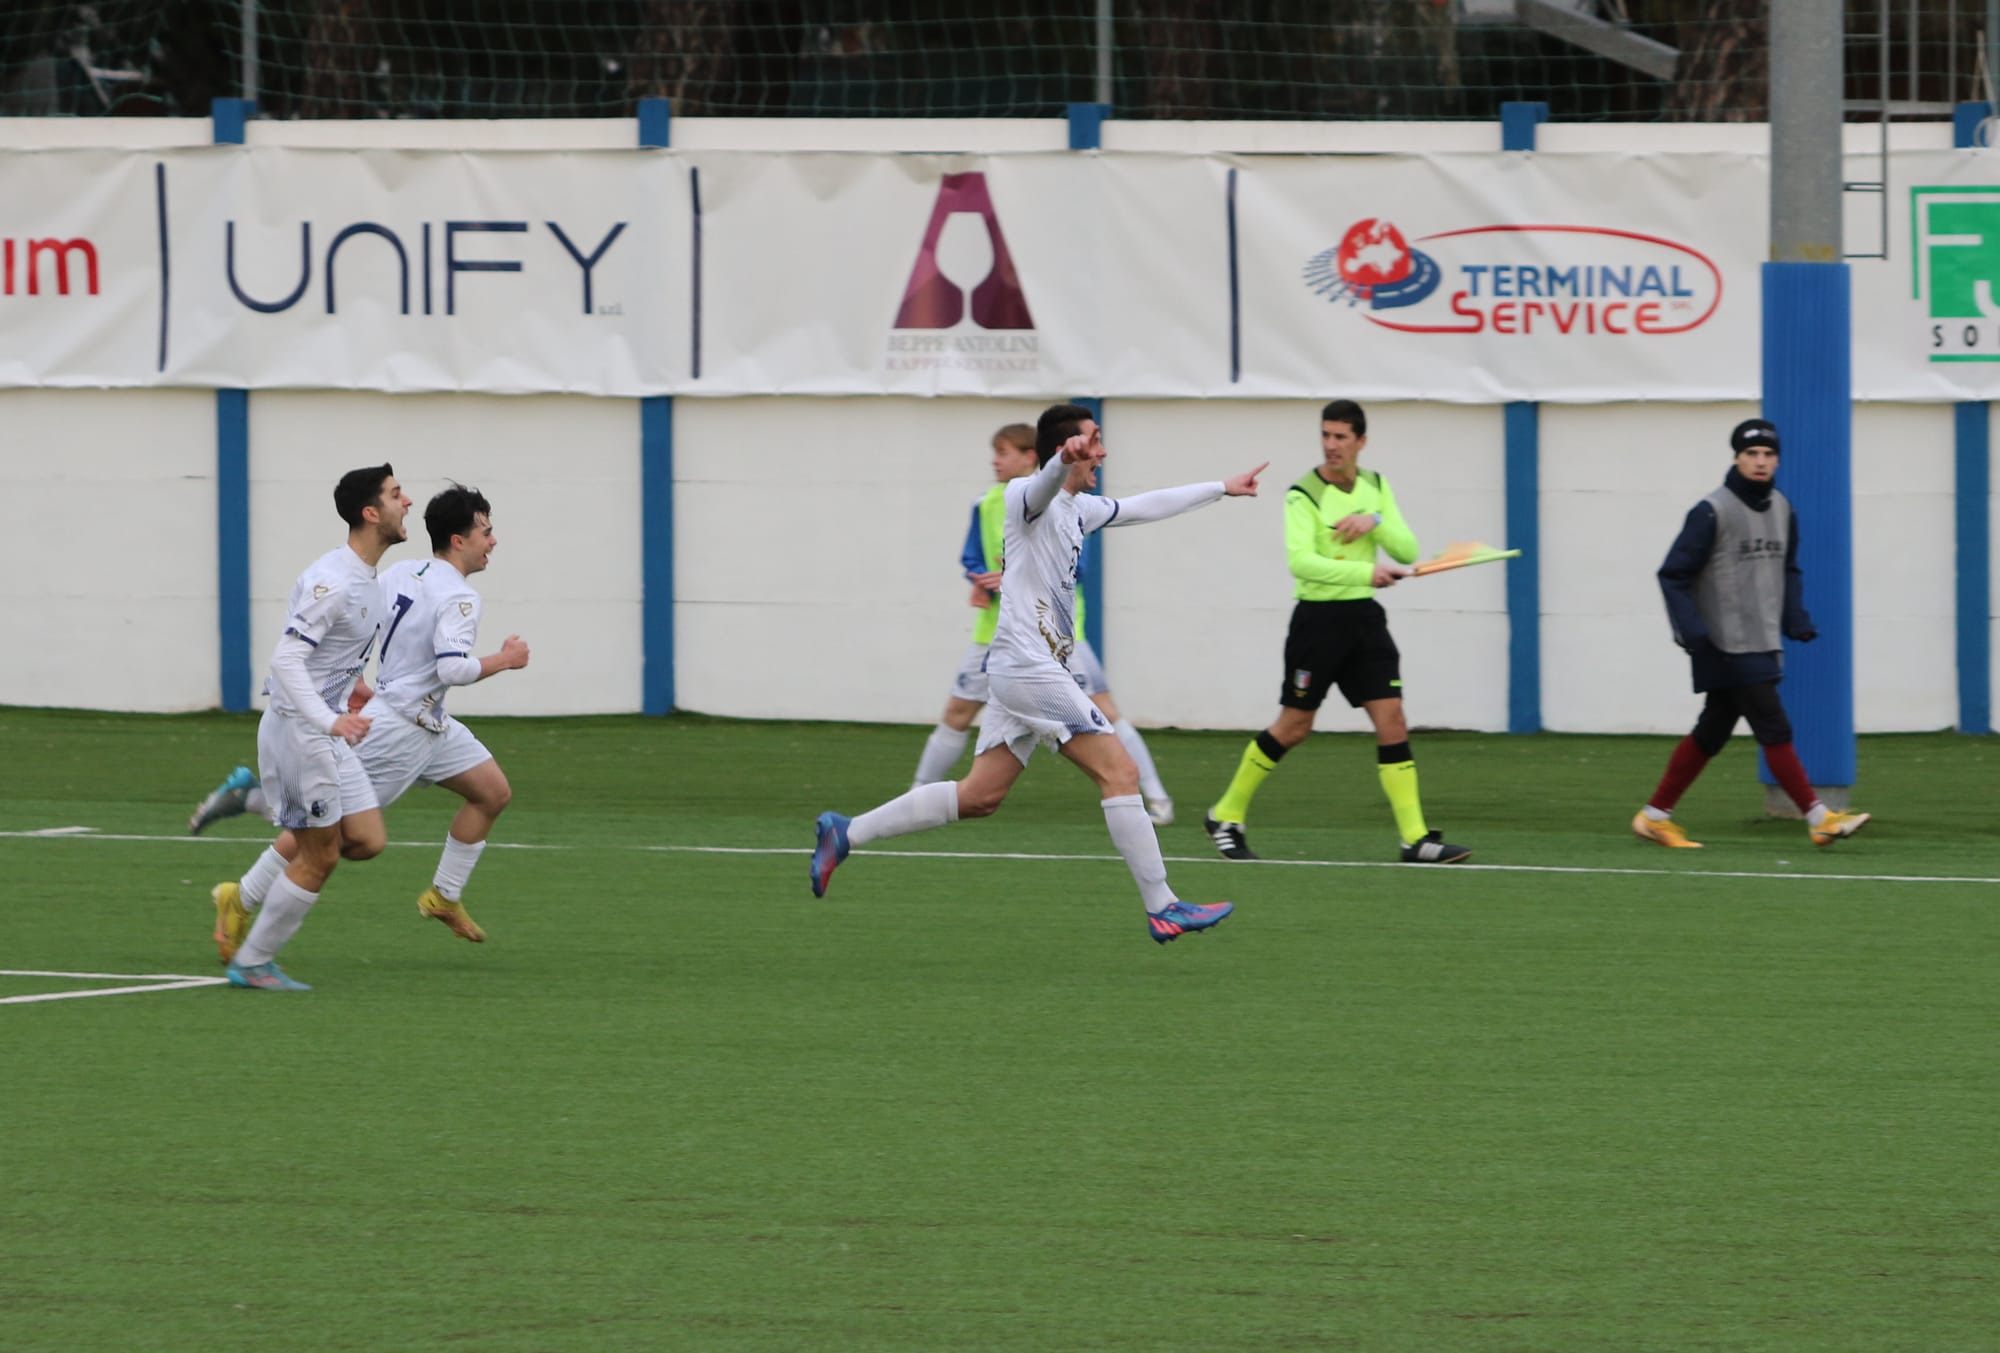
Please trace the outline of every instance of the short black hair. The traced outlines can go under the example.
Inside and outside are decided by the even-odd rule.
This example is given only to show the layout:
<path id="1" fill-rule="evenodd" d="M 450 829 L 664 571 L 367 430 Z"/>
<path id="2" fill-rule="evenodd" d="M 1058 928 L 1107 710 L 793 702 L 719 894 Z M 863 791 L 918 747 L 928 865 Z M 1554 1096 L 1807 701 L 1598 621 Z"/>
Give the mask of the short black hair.
<path id="1" fill-rule="evenodd" d="M 1323 408 L 1320 416 L 1322 422 L 1334 421 L 1348 423 L 1356 437 L 1366 436 L 1367 428 L 1366 416 L 1361 406 L 1351 399 L 1337 398 L 1327 403 Z"/>
<path id="2" fill-rule="evenodd" d="M 1079 432 L 1081 423 L 1096 418 L 1091 410 L 1076 403 L 1062 403 L 1048 407 L 1039 417 L 1036 429 L 1035 448 L 1040 466 L 1045 464 L 1059 452 L 1064 443 Z"/>
<path id="3" fill-rule="evenodd" d="M 470 536 L 475 526 L 476 517 L 481 514 L 491 517 L 491 508 L 487 499 L 475 488 L 453 482 L 427 502 L 424 519 L 434 553 L 442 553 L 448 549 L 454 536 Z"/>
<path id="4" fill-rule="evenodd" d="M 378 505 L 383 486 L 394 474 L 392 465 L 385 463 L 380 465 L 351 470 L 341 477 L 334 490 L 334 501 L 338 514 L 350 528 L 358 528 L 364 524 L 362 513 L 365 508 Z"/>

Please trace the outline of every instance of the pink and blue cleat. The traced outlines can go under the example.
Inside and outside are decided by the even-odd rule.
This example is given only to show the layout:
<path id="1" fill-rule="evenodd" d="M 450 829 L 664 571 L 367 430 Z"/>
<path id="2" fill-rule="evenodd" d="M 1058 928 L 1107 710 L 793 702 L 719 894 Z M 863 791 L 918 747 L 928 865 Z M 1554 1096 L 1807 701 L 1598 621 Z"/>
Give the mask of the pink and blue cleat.
<path id="1" fill-rule="evenodd" d="M 311 991 L 312 987 L 289 976 L 273 961 L 255 965 L 244 966 L 232 961 L 226 969 L 226 975 L 230 985 L 250 989 L 296 992 Z"/>
<path id="2" fill-rule="evenodd" d="M 1225 902 L 1214 904 L 1192 904 L 1176 900 L 1160 912 L 1148 915 L 1149 934 L 1157 943 L 1164 944 L 1171 942 L 1183 934 L 1201 931 L 1213 927 L 1233 912 L 1233 904 Z"/>
<path id="3" fill-rule="evenodd" d="M 816 843 L 810 867 L 810 882 L 814 897 L 823 897 L 833 871 L 849 854 L 848 830 L 850 819 L 837 813 L 829 811 L 821 814 L 816 821 Z"/>

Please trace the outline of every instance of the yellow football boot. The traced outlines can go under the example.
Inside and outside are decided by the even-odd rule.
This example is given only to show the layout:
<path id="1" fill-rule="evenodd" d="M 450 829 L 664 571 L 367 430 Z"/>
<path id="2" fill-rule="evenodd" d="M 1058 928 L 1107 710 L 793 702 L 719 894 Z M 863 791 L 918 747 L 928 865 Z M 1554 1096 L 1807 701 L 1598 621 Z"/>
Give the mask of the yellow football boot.
<path id="1" fill-rule="evenodd" d="M 1809 826 L 1810 839 L 1815 846 L 1825 847 L 1840 839 L 1854 835 L 1870 821 L 1871 815 L 1867 813 L 1830 811 L 1817 826 Z"/>
<path id="2" fill-rule="evenodd" d="M 418 908 L 421 915 L 439 920 L 457 935 L 471 942 L 484 943 L 486 933 L 467 913 L 462 903 L 446 898 L 433 886 L 418 898 Z"/>
<path id="3" fill-rule="evenodd" d="M 1654 821 L 1641 811 L 1632 820 L 1632 831 L 1641 839 L 1669 848 L 1702 848 L 1702 843 L 1691 840 L 1684 829 L 1670 819 Z"/>
<path id="4" fill-rule="evenodd" d="M 239 882 L 218 883 L 210 892 L 216 908 L 216 922 L 213 936 L 222 964 L 231 963 L 252 925 L 253 917 L 242 905 Z"/>

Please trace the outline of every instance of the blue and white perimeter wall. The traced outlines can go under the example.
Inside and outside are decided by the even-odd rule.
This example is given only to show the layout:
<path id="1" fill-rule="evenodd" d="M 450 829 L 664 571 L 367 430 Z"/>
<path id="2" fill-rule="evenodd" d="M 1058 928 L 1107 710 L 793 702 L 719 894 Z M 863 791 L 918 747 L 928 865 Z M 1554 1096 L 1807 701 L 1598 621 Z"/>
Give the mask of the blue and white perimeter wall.
<path id="1" fill-rule="evenodd" d="M 340 469 L 387 458 L 420 502 L 449 476 L 477 484 L 494 500 L 500 546 L 485 576 L 487 646 L 518 632 L 534 645 L 534 665 L 455 696 L 464 714 L 630 712 L 643 707 L 646 541 L 672 539 L 674 698 L 680 708 L 726 715 L 919 722 L 935 716 L 971 622 L 954 562 L 995 426 L 1031 418 L 1036 407 L 983 399 L 678 398 L 672 404 L 673 504 L 670 536 L 642 518 L 640 400 L 260 390 L 248 400 L 251 662 L 260 671 L 298 568 L 341 538 L 329 491 Z M 0 703 L 147 710 L 206 708 L 220 703 L 217 400 L 212 390 L 0 390 L 0 604 L 10 639 Z M 1271 459 L 1266 495 L 1108 538 L 1101 578 L 1107 656 L 1119 700 L 1141 724 L 1250 729 L 1268 721 L 1277 696 L 1289 588 L 1280 541 L 1282 488 L 1317 461 L 1317 401 L 1106 401 L 1112 492 L 1214 477 Z M 1539 605 L 1541 724 L 1558 731 L 1680 732 L 1696 710 L 1651 577 L 1684 512 L 1727 468 L 1726 432 L 1753 404 L 1543 405 L 1539 421 Z M 1856 725 L 1862 732 L 1950 727 L 1962 712 L 1955 581 L 1957 410 L 1950 404 L 1856 406 Z M 1414 582 L 1388 593 L 1416 723 L 1502 731 L 1511 724 L 1506 574 L 1494 567 Z M 1463 538 L 1506 538 L 1505 409 L 1433 403 L 1372 403 L 1368 463 L 1390 478 L 1427 551 Z M 679 121 L 677 146 L 833 149 L 1061 149 L 1064 123 Z M 1495 125 L 1118 124 L 1103 124 L 1106 147 L 1262 151 L 1493 150 Z M 252 143 L 564 148 L 631 147 L 632 122 L 480 124 L 250 124 Z M 0 121 L 0 146 L 207 144 L 208 121 Z M 1761 128 L 1565 127 L 1541 126 L 1539 149 L 1761 150 Z M 1897 127 L 1898 145 L 1949 147 L 1950 125 Z M 1361 728 L 1352 713 L 1329 709 L 1322 727 Z"/>

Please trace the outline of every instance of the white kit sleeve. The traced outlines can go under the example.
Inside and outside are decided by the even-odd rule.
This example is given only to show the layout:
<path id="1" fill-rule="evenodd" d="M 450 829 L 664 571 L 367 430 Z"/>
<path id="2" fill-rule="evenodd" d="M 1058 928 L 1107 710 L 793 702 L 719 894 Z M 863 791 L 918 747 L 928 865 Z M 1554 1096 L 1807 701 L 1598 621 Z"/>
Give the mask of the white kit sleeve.
<path id="1" fill-rule="evenodd" d="M 1214 502 L 1225 495 L 1225 486 L 1220 480 L 1149 491 L 1117 499 L 1113 502 L 1111 516 L 1101 525 L 1116 526 L 1154 522 L 1184 513 Z"/>
<path id="2" fill-rule="evenodd" d="M 321 733 L 329 732 L 336 717 L 313 684 L 306 668 L 306 658 L 311 645 L 305 640 L 289 630 L 274 650 L 270 669 L 272 681 L 283 693 L 298 717 Z"/>

